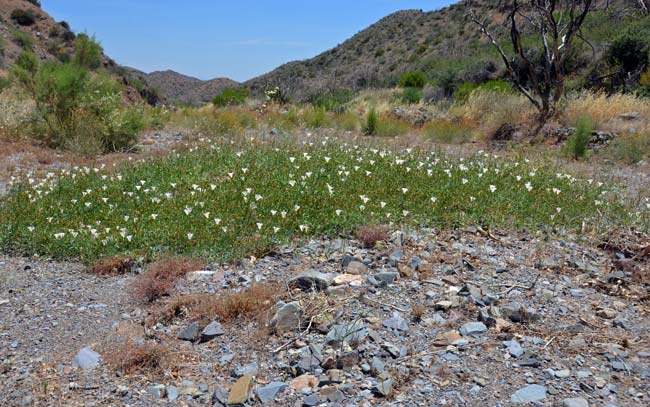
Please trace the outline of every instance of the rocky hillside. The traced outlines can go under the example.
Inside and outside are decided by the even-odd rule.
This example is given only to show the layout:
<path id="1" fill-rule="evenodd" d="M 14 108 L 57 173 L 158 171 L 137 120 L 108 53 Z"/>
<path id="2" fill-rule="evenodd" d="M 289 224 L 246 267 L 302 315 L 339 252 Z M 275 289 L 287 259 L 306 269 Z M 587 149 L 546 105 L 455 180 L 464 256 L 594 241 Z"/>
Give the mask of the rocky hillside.
<path id="1" fill-rule="evenodd" d="M 382 87 L 394 85 L 402 73 L 413 70 L 424 71 L 430 79 L 442 82 L 449 79 L 449 73 L 464 76 L 461 81 L 483 81 L 500 75 L 501 61 L 488 42 L 471 22 L 467 21 L 467 1 L 463 0 L 455 4 L 436 11 L 408 10 L 397 12 L 386 17 L 337 46 L 311 59 L 287 63 L 268 73 L 245 83 L 255 91 L 278 86 L 297 99 L 327 89 L 346 88 L 357 89 L 369 87 Z M 638 4 L 632 0 L 616 0 L 607 3 L 608 9 L 604 11 L 606 4 L 597 1 L 597 10 L 586 24 L 584 30 L 597 50 L 615 35 L 617 26 L 625 23 L 627 18 L 634 14 Z M 505 20 L 506 12 L 499 0 L 473 0 L 473 6 L 478 14 L 493 21 L 490 28 L 498 34 L 507 35 L 507 30 L 501 23 Z"/>
<path id="2" fill-rule="evenodd" d="M 153 72 L 148 74 L 134 69 L 129 69 L 130 75 L 137 77 L 148 85 L 158 90 L 161 96 L 170 101 L 178 103 L 195 105 L 204 103 L 209 101 L 226 88 L 239 86 L 239 83 L 227 78 L 217 78 L 205 81 L 200 79 L 184 75 L 171 70 Z"/>
<path id="3" fill-rule="evenodd" d="M 2 0 L 0 4 L 0 71 L 7 71 L 24 48 L 29 48 L 43 60 L 54 61 L 66 61 L 70 59 L 74 49 L 74 44 L 76 36 L 66 21 L 57 22 L 37 5 L 38 1 L 16 0 Z M 103 65 L 112 70 L 118 65 L 108 56 L 103 55 Z"/>

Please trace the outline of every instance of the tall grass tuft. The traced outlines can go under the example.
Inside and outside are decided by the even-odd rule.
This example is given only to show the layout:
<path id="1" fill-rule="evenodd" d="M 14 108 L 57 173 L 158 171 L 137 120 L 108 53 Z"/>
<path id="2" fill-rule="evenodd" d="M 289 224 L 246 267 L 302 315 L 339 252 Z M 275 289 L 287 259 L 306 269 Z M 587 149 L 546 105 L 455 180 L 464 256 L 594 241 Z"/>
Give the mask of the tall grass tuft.
<path id="1" fill-rule="evenodd" d="M 568 139 L 565 146 L 566 153 L 572 158 L 576 160 L 586 158 L 589 141 L 590 143 L 593 126 L 588 117 L 582 117 L 577 122 L 575 132 Z"/>
<path id="2" fill-rule="evenodd" d="M 367 115 L 366 119 L 366 123 L 363 130 L 366 135 L 375 135 L 377 131 L 378 115 L 374 107 L 372 108 L 371 108 Z"/>

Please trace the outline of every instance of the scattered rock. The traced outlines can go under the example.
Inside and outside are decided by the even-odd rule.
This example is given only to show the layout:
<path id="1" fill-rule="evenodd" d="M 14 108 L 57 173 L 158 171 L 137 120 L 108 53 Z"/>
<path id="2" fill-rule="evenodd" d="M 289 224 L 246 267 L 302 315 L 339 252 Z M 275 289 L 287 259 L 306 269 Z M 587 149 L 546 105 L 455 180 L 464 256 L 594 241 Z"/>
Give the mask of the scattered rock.
<path id="1" fill-rule="evenodd" d="M 228 405 L 235 405 L 242 404 L 248 401 L 250 397 L 250 392 L 253 386 L 253 377 L 249 375 L 246 375 L 239 378 L 230 391 L 229 396 L 227 402 Z"/>
<path id="2" fill-rule="evenodd" d="M 589 407 L 589 405 L 588 401 L 583 398 L 566 398 L 562 400 L 562 406 L 565 407 Z"/>
<path id="3" fill-rule="evenodd" d="M 356 261 L 352 261 L 347 265 L 346 269 L 346 273 L 348 274 L 357 275 L 363 275 L 367 273 L 368 271 L 368 267 L 364 264 L 362 262 Z"/>
<path id="4" fill-rule="evenodd" d="M 487 331 L 487 327 L 483 323 L 479 322 L 470 322 L 462 325 L 459 331 L 462 336 L 470 336 L 477 335 L 483 333 Z"/>
<path id="5" fill-rule="evenodd" d="M 330 285 L 331 279 L 329 275 L 316 271 L 308 271 L 292 279 L 288 283 L 289 287 L 295 289 L 299 289 L 303 291 L 322 291 L 326 289 Z"/>
<path id="6" fill-rule="evenodd" d="M 224 330 L 219 322 L 213 321 L 204 328 L 200 335 L 200 343 L 208 342 L 217 337 L 225 334 L 225 330 Z"/>
<path id="7" fill-rule="evenodd" d="M 319 381 L 315 376 L 308 374 L 304 374 L 295 378 L 289 383 L 289 387 L 295 390 L 300 390 L 306 388 L 317 388 Z"/>
<path id="8" fill-rule="evenodd" d="M 186 327 L 177 335 L 177 339 L 185 341 L 194 342 L 198 339 L 199 335 L 199 326 L 198 322 L 195 322 L 190 325 Z"/>
<path id="9" fill-rule="evenodd" d="M 257 389 L 257 394 L 259 399 L 262 404 L 272 403 L 277 395 L 285 390 L 289 386 L 285 383 L 281 382 L 272 382 L 267 385 Z"/>
<path id="10" fill-rule="evenodd" d="M 511 402 L 516 403 L 525 403 L 539 401 L 544 400 L 546 397 L 547 390 L 545 386 L 543 386 L 536 384 L 530 384 L 520 389 L 514 393 L 511 397 Z"/>
<path id="11" fill-rule="evenodd" d="M 406 331 L 409 329 L 408 322 L 397 313 L 394 313 L 391 318 L 384 321 L 383 324 L 386 328 L 392 329 L 400 331 Z"/>
<path id="12" fill-rule="evenodd" d="M 302 308 L 299 302 L 283 303 L 285 302 L 279 301 L 275 306 L 276 311 L 274 316 L 270 322 L 271 329 L 277 334 L 281 334 L 285 332 L 291 332 L 300 329 L 303 312 Z"/>
<path id="13" fill-rule="evenodd" d="M 85 369 L 91 369 L 99 366 L 101 359 L 101 355 L 89 348 L 85 347 L 80 350 L 76 356 L 72 364 L 73 367 Z"/>

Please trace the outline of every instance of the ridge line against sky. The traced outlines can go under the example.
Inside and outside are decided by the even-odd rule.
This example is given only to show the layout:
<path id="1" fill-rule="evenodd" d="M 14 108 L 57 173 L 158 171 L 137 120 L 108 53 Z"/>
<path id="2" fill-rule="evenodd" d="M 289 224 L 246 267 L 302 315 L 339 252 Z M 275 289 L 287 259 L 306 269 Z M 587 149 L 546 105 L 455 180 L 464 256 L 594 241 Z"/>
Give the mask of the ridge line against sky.
<path id="1" fill-rule="evenodd" d="M 181 3 L 169 0 L 112 0 L 100 1 L 78 0 L 41 0 L 43 9 L 55 19 L 68 21 L 75 32 L 85 32 L 96 35 L 108 55 L 120 64 L 148 72 L 169 69 L 205 80 L 224 76 L 239 81 L 244 81 L 268 72 L 287 62 L 311 58 L 341 43 L 391 13 L 406 9 L 436 10 L 455 2 L 451 0 L 330 0 L 326 2 L 289 0 L 255 0 L 219 1 L 199 0 Z"/>

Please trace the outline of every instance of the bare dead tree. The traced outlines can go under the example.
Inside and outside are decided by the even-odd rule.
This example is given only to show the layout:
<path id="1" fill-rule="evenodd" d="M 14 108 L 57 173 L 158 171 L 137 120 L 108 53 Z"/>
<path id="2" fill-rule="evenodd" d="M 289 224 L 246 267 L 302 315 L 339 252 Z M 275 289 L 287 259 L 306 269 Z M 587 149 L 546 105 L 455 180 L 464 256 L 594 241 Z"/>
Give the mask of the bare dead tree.
<path id="1" fill-rule="evenodd" d="M 565 74 L 564 69 L 567 58 L 570 56 L 575 38 L 581 38 L 580 29 L 592 7 L 592 0 L 504 0 L 510 34 L 510 41 L 513 47 L 513 55 L 508 55 L 495 35 L 489 28 L 489 22 L 484 18 L 479 18 L 470 2 L 468 6 L 468 17 L 490 41 L 500 55 L 515 86 L 538 110 L 540 127 L 557 113 L 557 106 L 564 93 Z M 522 45 L 522 33 L 528 34 L 535 33 L 541 44 L 541 59 L 533 58 L 535 49 Z"/>
<path id="2" fill-rule="evenodd" d="M 647 0 L 637 0 L 639 7 L 641 13 L 645 15 L 646 15 L 650 14 L 650 10 L 649 1 Z"/>

